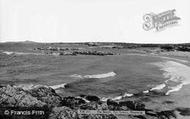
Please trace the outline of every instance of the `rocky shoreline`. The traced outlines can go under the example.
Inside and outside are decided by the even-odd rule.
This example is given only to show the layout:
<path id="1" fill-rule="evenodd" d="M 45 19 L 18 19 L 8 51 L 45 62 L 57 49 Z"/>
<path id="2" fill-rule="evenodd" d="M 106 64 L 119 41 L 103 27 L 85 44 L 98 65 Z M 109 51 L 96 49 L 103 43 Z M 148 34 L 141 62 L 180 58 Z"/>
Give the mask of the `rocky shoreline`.
<path id="1" fill-rule="evenodd" d="M 82 114 L 78 113 L 78 111 L 83 110 L 97 110 L 102 111 L 100 110 L 111 111 L 144 111 L 146 115 L 125 115 L 124 119 L 177 119 L 176 112 L 177 112 L 184 116 L 189 116 L 190 114 L 190 110 L 189 108 L 185 108 L 179 107 L 173 110 L 158 110 L 148 109 L 145 104 L 141 101 L 136 99 L 130 100 L 131 99 L 119 100 L 115 101 L 111 99 L 109 99 L 106 101 L 102 101 L 99 97 L 91 95 L 80 95 L 76 97 L 66 96 L 67 97 L 62 97 L 58 94 L 57 94 L 55 90 L 49 87 L 45 86 L 37 86 L 31 89 L 25 90 L 21 88 L 13 86 L 8 85 L 6 86 L 1 86 L 0 89 L 0 108 L 22 108 L 35 109 L 40 108 L 48 110 L 45 118 L 52 119 L 121 119 L 123 118 L 119 115 L 111 114 Z M 34 117 L 23 115 L 22 115 L 17 117 L 18 118 L 31 119 Z M 163 94 L 159 93 L 152 92 L 151 96 L 158 96 Z M 13 118 L 13 116 L 8 116 L 2 115 L 2 111 L 0 115 L 2 119 L 6 117 L 9 118 Z M 139 94 L 134 95 L 138 97 L 144 95 L 139 93 Z M 174 103 L 172 102 L 165 102 L 168 103 Z"/>

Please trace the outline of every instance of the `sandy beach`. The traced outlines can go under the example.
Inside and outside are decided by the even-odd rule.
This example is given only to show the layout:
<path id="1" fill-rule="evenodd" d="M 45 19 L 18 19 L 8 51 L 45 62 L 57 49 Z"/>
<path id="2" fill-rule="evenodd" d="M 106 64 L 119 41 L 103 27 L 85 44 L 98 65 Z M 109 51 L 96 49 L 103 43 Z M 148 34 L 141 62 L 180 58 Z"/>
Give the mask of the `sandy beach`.
<path id="1" fill-rule="evenodd" d="M 172 110 L 178 108 L 184 108 L 189 109 L 190 105 L 190 101 L 189 103 L 190 97 L 190 91 L 189 93 L 190 87 L 190 67 L 188 66 L 189 62 L 188 61 L 184 62 L 181 62 L 181 61 L 177 59 L 173 59 L 167 58 L 164 57 L 165 61 L 156 63 L 153 64 L 161 68 L 159 69 L 163 71 L 164 71 L 163 76 L 167 79 L 164 83 L 157 86 L 158 87 L 153 88 L 154 90 L 158 90 L 166 92 L 166 96 L 161 97 L 157 98 L 153 98 L 153 101 L 147 103 L 146 105 L 150 108 L 157 110 Z M 177 118 L 180 119 L 188 119 L 190 118 L 188 115 L 184 116 L 180 115 L 179 112 L 176 112 Z M 175 103 L 169 104 L 164 104 L 165 101 L 170 101 Z"/>

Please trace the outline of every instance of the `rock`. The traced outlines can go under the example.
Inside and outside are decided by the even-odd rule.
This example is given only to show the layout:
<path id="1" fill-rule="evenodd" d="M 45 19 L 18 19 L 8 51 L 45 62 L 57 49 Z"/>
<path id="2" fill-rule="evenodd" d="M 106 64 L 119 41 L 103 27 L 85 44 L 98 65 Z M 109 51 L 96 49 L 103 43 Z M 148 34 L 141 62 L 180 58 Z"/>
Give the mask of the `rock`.
<path id="1" fill-rule="evenodd" d="M 149 116 L 157 117 L 157 113 L 152 110 L 148 110 L 147 112 L 146 110 L 146 115 L 151 115 Z"/>
<path id="2" fill-rule="evenodd" d="M 133 117 L 137 117 L 139 119 L 148 119 L 144 116 L 140 115 L 136 116 Z"/>
<path id="3" fill-rule="evenodd" d="M 93 101 L 98 102 L 100 102 L 100 98 L 96 96 L 90 95 L 80 95 L 80 97 L 82 97 L 91 102 Z"/>
<path id="4" fill-rule="evenodd" d="M 32 96 L 38 98 L 36 99 L 43 101 L 41 102 L 45 102 L 48 106 L 49 107 L 60 106 L 61 102 L 61 98 L 55 91 L 55 90 L 49 87 L 43 86 L 39 86 L 34 88 L 30 90 L 29 91 L 29 92 Z"/>
<path id="5" fill-rule="evenodd" d="M 48 119 L 79 119 L 77 112 L 73 110 L 68 107 L 61 106 L 63 107 L 54 107 L 52 110 L 51 114 L 50 114 Z"/>
<path id="6" fill-rule="evenodd" d="M 110 99 L 107 100 L 108 109 L 111 110 L 120 110 L 120 105 L 116 102 Z"/>
<path id="7" fill-rule="evenodd" d="M 71 96 L 67 97 L 64 97 L 62 100 L 61 104 L 62 106 L 66 106 L 72 108 L 72 109 L 77 108 L 79 108 L 81 105 L 86 103 L 86 101 L 80 98 L 70 97 Z"/>
<path id="8" fill-rule="evenodd" d="M 98 109 L 99 106 L 98 105 L 96 102 L 89 102 L 91 103 L 87 103 L 85 104 L 80 106 L 80 109 L 87 110 L 94 110 Z"/>
<path id="9" fill-rule="evenodd" d="M 108 110 L 109 108 L 107 104 L 108 103 L 102 103 L 99 107 L 98 105 L 98 109 L 104 110 Z"/>
<path id="10" fill-rule="evenodd" d="M 118 106 L 120 105 L 116 102 L 110 99 L 107 100 L 107 105 L 110 106 L 110 105 L 114 106 Z"/>
<path id="11" fill-rule="evenodd" d="M 190 108 L 179 107 L 175 109 L 180 112 L 180 115 L 186 116 L 190 116 Z"/>
<path id="12" fill-rule="evenodd" d="M 176 119 L 177 117 L 175 113 L 174 114 L 174 110 L 167 110 L 165 111 L 157 112 L 157 115 L 159 119 L 168 119 L 175 118 Z"/>
<path id="13" fill-rule="evenodd" d="M 174 101 L 166 100 L 168 101 L 164 101 L 163 104 L 174 104 Z"/>
<path id="14" fill-rule="evenodd" d="M 145 95 L 148 96 L 157 97 L 160 96 L 166 96 L 166 92 L 162 91 L 154 90 L 150 91 L 148 91 L 150 92 Z"/>
<path id="15" fill-rule="evenodd" d="M 79 119 L 117 119 L 117 117 L 112 114 L 80 114 L 79 117 Z"/>
<path id="16" fill-rule="evenodd" d="M 34 97 L 29 93 L 20 88 L 16 88 L 9 85 L 5 86 L 7 87 L 0 88 L 0 105 L 4 107 L 9 107 L 7 106 L 14 107 L 42 107 L 46 105 L 47 104 L 39 100 L 35 97 Z"/>
<path id="17" fill-rule="evenodd" d="M 123 102 L 119 102 L 120 107 L 121 106 L 125 106 L 129 108 L 129 109 L 136 110 L 144 110 L 145 109 L 145 105 L 142 103 L 138 101 L 121 101 Z"/>

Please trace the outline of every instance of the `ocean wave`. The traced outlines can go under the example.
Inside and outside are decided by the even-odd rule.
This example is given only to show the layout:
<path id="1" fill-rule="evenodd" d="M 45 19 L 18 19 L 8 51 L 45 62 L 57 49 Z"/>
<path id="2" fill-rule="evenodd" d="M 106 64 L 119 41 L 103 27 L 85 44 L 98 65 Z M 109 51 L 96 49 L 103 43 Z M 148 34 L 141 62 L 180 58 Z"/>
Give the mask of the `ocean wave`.
<path id="1" fill-rule="evenodd" d="M 113 97 L 102 97 L 101 100 L 102 101 L 104 102 L 108 100 L 109 99 L 116 101 L 116 100 L 120 100 L 126 97 L 131 97 L 135 95 L 133 94 L 127 93 L 123 93 L 125 94 Z"/>
<path id="2" fill-rule="evenodd" d="M 48 86 L 55 90 L 61 88 L 66 88 L 64 87 L 68 84 L 67 83 L 63 83 L 63 84 L 54 85 L 52 86 Z"/>
<path id="3" fill-rule="evenodd" d="M 131 97 L 135 94 L 126 93 L 122 96 L 125 97 Z"/>
<path id="4" fill-rule="evenodd" d="M 166 61 L 168 62 L 163 62 L 155 63 L 155 65 L 159 66 L 164 73 L 163 74 L 164 78 L 169 79 L 167 80 L 166 80 L 164 84 L 159 85 L 156 87 L 157 89 L 166 87 L 167 86 L 168 88 L 168 92 L 167 90 L 166 95 L 168 95 L 172 92 L 175 92 L 180 90 L 183 86 L 183 85 L 187 85 L 190 84 L 190 72 L 189 74 L 190 70 L 190 67 L 181 63 L 176 62 L 172 61 Z M 169 82 L 173 82 L 178 83 L 174 86 L 170 86 Z"/>
<path id="5" fill-rule="evenodd" d="M 165 86 L 166 88 L 166 84 L 162 83 L 164 84 L 160 84 L 150 89 L 150 91 L 157 90 L 162 90 Z"/>
<path id="6" fill-rule="evenodd" d="M 82 75 L 74 74 L 72 75 L 70 75 L 70 77 L 75 78 L 82 79 L 84 77 Z"/>
<path id="7" fill-rule="evenodd" d="M 21 88 L 25 90 L 30 90 L 34 88 L 41 87 L 49 87 L 45 85 L 41 85 L 27 84 L 17 84 L 19 85 L 15 85 L 14 87 Z"/>
<path id="8" fill-rule="evenodd" d="M 179 85 L 173 87 L 169 87 L 170 91 L 169 89 L 166 93 L 166 95 L 168 95 L 172 92 L 175 92 L 180 90 L 183 86 L 183 84 L 179 84 Z"/>
<path id="9" fill-rule="evenodd" d="M 41 85 L 27 84 L 19 84 L 14 86 L 14 87 L 21 88 L 25 90 L 30 90 L 34 88 L 41 87 L 49 87 L 55 90 L 61 88 L 65 88 L 65 85 L 68 85 L 65 83 L 62 84 L 54 85 L 53 86 Z"/>
<path id="10" fill-rule="evenodd" d="M 15 52 L 5 51 L 3 53 L 8 55 L 15 54 L 13 53 Z"/>
<path id="11" fill-rule="evenodd" d="M 6 51 L 1 52 L 7 55 L 13 55 L 11 54 L 20 55 L 41 55 L 43 54 L 37 53 L 30 53 L 22 52 L 18 52 Z"/>
<path id="12" fill-rule="evenodd" d="M 149 90 L 142 91 L 144 92 L 142 93 L 146 94 L 150 92 Z"/>
<path id="13" fill-rule="evenodd" d="M 84 76 L 76 74 L 70 75 L 70 77 L 82 79 L 83 78 L 98 78 L 96 79 L 103 78 L 107 78 L 116 76 L 116 73 L 114 72 L 107 72 L 109 73 L 100 74 L 88 75 L 84 75 Z"/>

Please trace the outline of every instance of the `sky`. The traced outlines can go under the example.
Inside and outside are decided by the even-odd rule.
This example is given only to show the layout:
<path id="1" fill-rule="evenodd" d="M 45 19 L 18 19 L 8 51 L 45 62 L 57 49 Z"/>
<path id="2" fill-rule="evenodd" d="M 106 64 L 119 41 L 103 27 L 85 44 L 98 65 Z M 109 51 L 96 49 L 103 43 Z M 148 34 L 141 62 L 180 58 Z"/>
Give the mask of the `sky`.
<path id="1" fill-rule="evenodd" d="M 25 41 L 27 40 L 39 42 L 116 42 L 139 43 L 190 43 L 190 0 L 0 0 L 0 42 L 13 41 Z M 157 14 L 172 9 L 176 9 L 176 16 L 181 18 L 178 25 L 171 27 L 169 27 L 162 31 L 157 32 L 153 29 L 149 31 L 145 31 L 142 27 L 143 22 L 143 16 L 148 13 L 153 13 Z"/>

